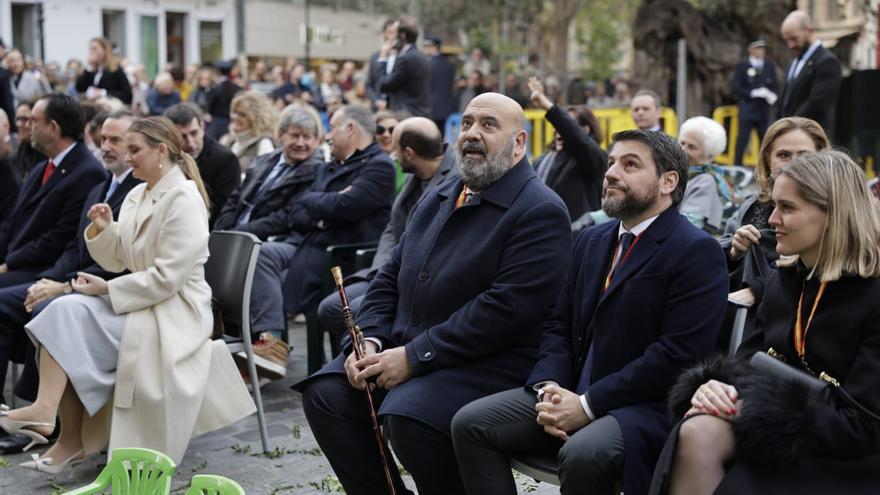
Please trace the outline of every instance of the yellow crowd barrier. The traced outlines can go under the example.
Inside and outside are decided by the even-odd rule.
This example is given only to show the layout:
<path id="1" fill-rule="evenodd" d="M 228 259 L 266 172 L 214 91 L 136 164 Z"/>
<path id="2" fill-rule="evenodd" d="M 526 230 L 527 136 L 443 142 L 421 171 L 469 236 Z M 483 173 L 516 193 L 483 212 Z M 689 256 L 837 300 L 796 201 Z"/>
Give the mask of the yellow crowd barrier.
<path id="1" fill-rule="evenodd" d="M 613 133 L 636 128 L 629 108 L 622 107 L 592 109 L 604 137 L 600 144 L 603 149 L 608 149 Z M 526 109 L 525 114 L 529 124 L 529 153 L 532 158 L 542 155 L 554 136 L 554 128 L 545 118 L 545 111 L 538 109 Z M 715 108 L 711 117 L 727 130 L 727 147 L 714 161 L 719 165 L 734 165 L 735 149 L 738 133 L 738 108 L 735 104 Z M 664 107 L 661 111 L 661 124 L 664 132 L 676 138 L 679 125 L 675 112 L 670 108 Z M 744 153 L 742 165 L 756 166 L 759 144 L 757 132 L 753 131 L 750 141 Z M 458 114 L 453 114 L 447 124 L 447 136 L 456 136 L 458 129 Z M 865 167 L 868 180 L 874 177 L 872 157 L 865 157 Z"/>

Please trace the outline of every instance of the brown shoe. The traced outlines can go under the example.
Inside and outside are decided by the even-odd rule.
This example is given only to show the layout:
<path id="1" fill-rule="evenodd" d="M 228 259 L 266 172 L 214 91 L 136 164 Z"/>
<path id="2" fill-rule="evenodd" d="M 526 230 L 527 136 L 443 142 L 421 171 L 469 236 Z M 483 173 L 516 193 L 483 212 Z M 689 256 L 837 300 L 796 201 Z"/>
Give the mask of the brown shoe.
<path id="1" fill-rule="evenodd" d="M 256 365 L 258 375 L 273 379 L 280 379 L 285 377 L 289 353 L 289 346 L 283 341 L 279 339 L 270 333 L 264 331 L 259 337 L 257 341 L 253 343 L 254 360 Z M 240 361 L 246 365 L 247 359 L 246 351 L 242 351 L 236 354 Z"/>

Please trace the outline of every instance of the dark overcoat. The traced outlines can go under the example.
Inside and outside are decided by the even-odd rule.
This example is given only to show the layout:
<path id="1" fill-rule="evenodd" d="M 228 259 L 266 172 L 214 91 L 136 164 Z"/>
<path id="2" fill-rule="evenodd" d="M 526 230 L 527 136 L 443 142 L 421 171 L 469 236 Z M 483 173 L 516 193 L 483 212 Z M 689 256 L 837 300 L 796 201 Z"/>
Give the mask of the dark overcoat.
<path id="1" fill-rule="evenodd" d="M 249 232 L 265 241 L 271 236 L 288 235 L 288 219 L 290 211 L 298 197 L 309 189 L 314 181 L 321 163 L 317 158 L 311 157 L 295 165 L 294 169 L 260 196 L 255 196 L 280 159 L 282 149 L 256 158 L 254 164 L 248 168 L 244 181 L 230 195 L 220 214 L 215 220 L 214 230 L 233 230 Z M 253 206 L 249 221 L 243 225 L 237 225 L 238 220 L 249 203 Z M 286 239 L 292 243 L 298 243 L 301 238 L 299 234 L 293 234 Z"/>
<path id="2" fill-rule="evenodd" d="M 290 230 L 303 236 L 291 260 L 283 288 L 285 310 L 291 314 L 300 313 L 321 300 L 324 281 L 331 276 L 326 269 L 326 247 L 332 245 L 377 242 L 388 222 L 395 192 L 395 169 L 390 159 L 375 142 L 342 162 L 336 161 L 319 167 L 317 176 L 311 188 L 300 196 L 290 211 L 288 225 Z"/>
<path id="3" fill-rule="evenodd" d="M 659 215 L 641 236 L 607 289 L 602 291 L 617 242 L 620 221 L 609 222 L 584 231 L 576 243 L 567 287 L 562 291 L 542 337 L 539 360 L 527 382 L 529 386 L 549 379 L 569 390 L 575 390 L 591 343 L 593 347 L 592 380 L 587 390 L 589 405 L 596 416 L 612 415 L 620 424 L 624 436 L 625 450 L 623 491 L 628 494 L 641 494 L 647 491 L 654 464 L 672 425 L 665 406 L 666 395 L 681 370 L 712 352 L 720 329 L 727 297 L 728 277 L 724 256 L 716 240 L 692 225 L 672 207 Z"/>
<path id="4" fill-rule="evenodd" d="M 570 221 L 564 204 L 536 175 L 525 159 L 469 202 L 456 209 L 455 204 L 463 186 L 461 179 L 451 180 L 425 193 L 392 256 L 372 281 L 357 319 L 366 336 L 380 339 L 385 349 L 404 345 L 413 377 L 389 391 L 378 412 L 411 417 L 449 434 L 452 417 L 463 406 L 478 398 L 521 385 L 534 363 L 542 323 L 564 280 L 571 255 Z M 313 376 L 342 372 L 346 351 Z M 301 388 L 308 383 L 309 378 L 296 387 Z"/>

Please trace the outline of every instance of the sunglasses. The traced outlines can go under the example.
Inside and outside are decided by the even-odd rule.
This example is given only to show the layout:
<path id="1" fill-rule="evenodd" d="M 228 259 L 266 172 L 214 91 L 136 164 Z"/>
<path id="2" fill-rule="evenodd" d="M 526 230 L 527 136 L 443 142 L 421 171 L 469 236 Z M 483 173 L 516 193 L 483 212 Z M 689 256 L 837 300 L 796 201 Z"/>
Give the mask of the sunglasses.
<path id="1" fill-rule="evenodd" d="M 386 131 L 390 134 L 392 134 L 394 129 L 394 126 L 386 127 L 379 125 L 377 125 L 376 129 L 377 135 L 381 135 L 385 133 Z"/>

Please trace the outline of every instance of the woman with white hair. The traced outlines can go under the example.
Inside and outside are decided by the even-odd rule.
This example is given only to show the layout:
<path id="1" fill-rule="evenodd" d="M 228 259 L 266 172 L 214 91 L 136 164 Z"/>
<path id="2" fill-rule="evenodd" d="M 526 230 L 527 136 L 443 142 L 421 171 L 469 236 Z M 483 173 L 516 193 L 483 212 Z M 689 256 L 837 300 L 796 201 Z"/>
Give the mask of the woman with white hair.
<path id="1" fill-rule="evenodd" d="M 713 163 L 714 158 L 724 151 L 727 141 L 727 134 L 722 125 L 715 121 L 706 117 L 698 116 L 687 120 L 682 125 L 679 132 L 679 141 L 689 160 L 690 170 L 686 191 L 678 210 L 695 225 L 711 233 L 721 232 L 723 216 L 724 203 L 730 200 L 732 196 L 728 185 L 719 169 Z"/>

